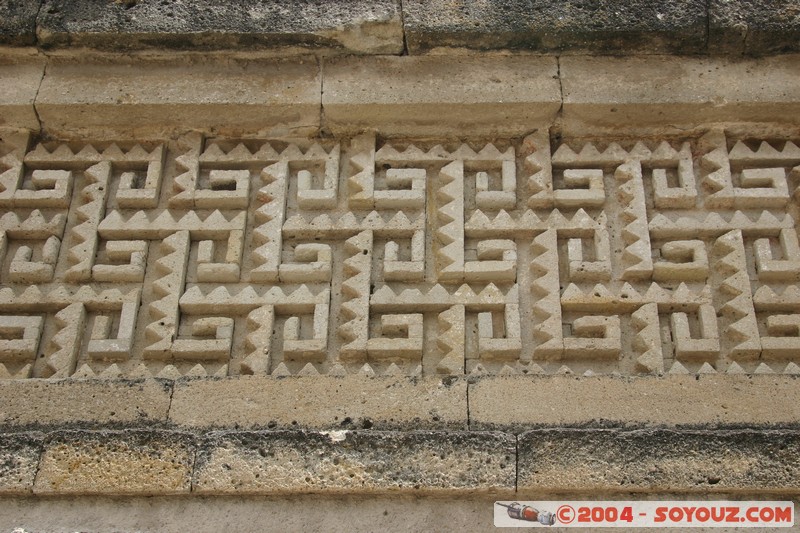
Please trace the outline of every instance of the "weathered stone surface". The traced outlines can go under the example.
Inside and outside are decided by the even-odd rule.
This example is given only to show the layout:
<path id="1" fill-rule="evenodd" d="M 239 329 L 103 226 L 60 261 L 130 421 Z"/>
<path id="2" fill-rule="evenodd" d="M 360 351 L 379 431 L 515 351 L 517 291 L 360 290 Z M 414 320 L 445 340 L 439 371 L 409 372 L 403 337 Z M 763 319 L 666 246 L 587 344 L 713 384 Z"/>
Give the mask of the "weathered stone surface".
<path id="1" fill-rule="evenodd" d="M 193 495 L 187 498 L 165 497 L 87 498 L 74 497 L 44 498 L 5 497 L 0 508 L 0 526 L 9 531 L 22 526 L 26 532 L 62 531 L 90 531 L 98 533 L 117 533 L 121 531 L 157 531 L 165 533 L 183 533 L 188 529 L 198 533 L 213 533 L 221 531 L 241 531 L 279 533 L 294 531 L 374 532 L 378 528 L 392 532 L 445 531 L 496 532 L 492 520 L 493 496 L 456 493 L 454 497 L 402 496 L 395 494 L 362 496 L 293 495 L 289 497 L 275 497 L 238 495 L 227 497 Z M 723 529 L 716 533 L 730 533 Z"/>
<path id="2" fill-rule="evenodd" d="M 174 432 L 131 430 L 127 431 L 66 431 L 50 435 L 46 440 L 33 492 L 40 494 L 126 495 L 141 494 L 177 494 L 189 492 L 195 451 L 192 437 Z"/>
<path id="3" fill-rule="evenodd" d="M 404 20 L 409 51 L 413 54 L 440 47 L 460 47 L 483 50 L 502 49 L 529 50 L 543 52 L 578 51 L 603 54 L 614 53 L 699 53 L 704 51 L 706 42 L 706 11 L 703 3 L 690 0 L 659 2 L 640 0 L 621 3 L 612 1 L 588 2 L 566 2 L 549 0 L 461 2 L 409 0 L 403 2 Z"/>
<path id="4" fill-rule="evenodd" d="M 451 135 L 454 131 L 478 135 L 519 135 L 528 131 L 536 124 L 549 123 L 555 116 L 561 103 L 555 58 L 511 57 L 427 57 L 341 58 L 326 60 L 323 67 L 324 85 L 322 100 L 324 111 L 324 127 L 337 134 L 352 133 L 372 128 L 396 135 Z"/>
<path id="5" fill-rule="evenodd" d="M 277 431 L 273 432 L 245 432 L 212 434 L 203 445 L 198 455 L 193 490 L 196 494 L 213 493 L 269 494 L 318 492 L 376 493 L 387 492 L 487 492 L 513 489 L 515 481 L 515 438 L 499 433 L 465 432 L 360 432 L 340 431 L 315 433 Z"/>
<path id="6" fill-rule="evenodd" d="M 210 426 L 243 428 L 265 426 L 282 428 L 297 427 L 355 429 L 362 428 L 385 429 L 395 428 L 416 429 L 436 428 L 467 429 L 466 380 L 429 378 L 410 379 L 403 377 L 371 378 L 357 375 L 325 380 L 313 377 L 289 377 L 282 379 L 260 376 L 252 376 L 215 380 L 189 380 L 176 382 L 170 410 L 170 421 L 179 425 L 201 427 Z"/>
<path id="7" fill-rule="evenodd" d="M 734 56 L 738 54 L 762 55 L 800 51 L 800 4 L 795 0 L 711 0 L 708 5 L 709 13 L 709 51 L 713 53 Z"/>
<path id="8" fill-rule="evenodd" d="M 35 475 L 38 467 L 42 444 L 42 434 L 34 433 L 14 433 L 0 434 L 0 494 L 5 496 L 16 494 L 30 494 L 33 488 Z"/>
<path id="9" fill-rule="evenodd" d="M 85 46 L 102 49 L 125 50 L 146 48 L 211 49 L 246 47 L 295 47 L 340 50 L 351 53 L 401 53 L 403 45 L 403 34 L 399 4 L 394 0 L 343 2 L 310 1 L 274 2 L 259 2 L 254 0 L 232 3 L 219 0 L 211 2 L 161 2 L 154 0 L 107 2 L 92 0 L 46 0 L 38 18 L 39 41 L 44 47 Z"/>
<path id="10" fill-rule="evenodd" d="M 791 424 L 800 419 L 800 392 L 797 379 L 792 376 L 688 376 L 671 375 L 661 378 L 641 378 L 637 379 L 561 376 L 543 378 L 534 376 L 484 377 L 469 386 L 470 427 L 479 429 L 496 428 L 514 429 L 535 426 L 625 424 L 665 425 L 742 424 Z"/>
<path id="11" fill-rule="evenodd" d="M 6 59 L 5 61 L 0 60 L 0 128 L 20 128 L 38 131 L 40 126 L 34 107 L 35 98 L 44 74 L 45 66 L 44 58 L 32 56 Z"/>
<path id="12" fill-rule="evenodd" d="M 149 423 L 166 421 L 171 392 L 171 382 L 164 380 L 61 380 L 57 381 L 41 380 L 0 380 L 0 422 L 7 425 L 66 424 L 75 423 L 86 424 Z"/>
<path id="13" fill-rule="evenodd" d="M 800 153 L 797 135 L 761 136 L 757 130 L 711 127 L 680 136 L 570 138 L 542 129 L 522 138 L 483 140 L 384 139 L 371 134 L 340 138 L 266 140 L 186 135 L 168 141 L 30 142 L 25 135 L 3 137 L 0 206 L 8 209 L 0 219 L 0 378 L 165 378 L 254 375 L 277 380 L 290 376 L 324 380 L 348 375 L 420 378 L 451 376 L 547 374 L 611 375 L 710 374 L 799 374 L 800 246 L 793 189 Z M 399 417 L 450 423 L 464 415 L 448 393 L 442 413 L 424 405 Z M 306 424 L 335 423 L 335 416 L 385 416 L 375 403 L 367 408 L 304 418 Z M 299 421 L 289 410 L 278 410 L 260 423 Z M 338 396 L 348 411 L 354 394 Z M 394 404 L 394 393 L 379 396 Z"/>
<path id="14" fill-rule="evenodd" d="M 648 58 L 612 58 L 560 57 L 560 70 L 564 99 L 563 115 L 565 128 L 573 132 L 586 132 L 588 128 L 619 128 L 620 124 L 633 131 L 644 126 L 671 127 L 677 132 L 676 125 L 692 127 L 700 122 L 759 122 L 788 123 L 797 112 L 800 99 L 800 57 L 791 55 L 757 60 L 721 60 L 656 57 Z"/>
<path id="15" fill-rule="evenodd" d="M 80 64 L 65 60 L 52 60 L 36 100 L 36 108 L 45 127 L 55 135 L 72 136 L 107 134 L 113 136 L 124 130 L 143 137 L 162 137 L 165 133 L 195 130 L 270 132 L 274 135 L 308 135 L 318 133 L 320 86 L 319 68 L 314 57 L 289 61 L 209 62 L 202 67 L 177 61 L 159 62 L 118 61 L 111 63 Z"/>
<path id="16" fill-rule="evenodd" d="M 36 42 L 36 17 L 40 7 L 40 0 L 9 0 L 0 4 L 0 44 L 18 46 L 31 45 Z"/>
<path id="17" fill-rule="evenodd" d="M 658 429 L 629 431 L 617 430 L 546 429 L 528 432 L 519 437 L 518 491 L 600 491 L 623 492 L 639 491 L 684 492 L 732 491 L 750 493 L 782 491 L 797 491 L 799 463 L 795 460 L 800 449 L 800 435 L 795 431 L 702 431 Z"/>

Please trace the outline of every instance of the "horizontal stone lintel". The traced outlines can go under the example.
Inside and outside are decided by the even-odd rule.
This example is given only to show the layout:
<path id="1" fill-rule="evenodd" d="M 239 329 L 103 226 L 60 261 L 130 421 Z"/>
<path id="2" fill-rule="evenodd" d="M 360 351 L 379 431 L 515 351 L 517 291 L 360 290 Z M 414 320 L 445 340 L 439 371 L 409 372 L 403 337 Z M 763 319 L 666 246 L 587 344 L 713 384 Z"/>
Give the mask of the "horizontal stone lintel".
<path id="1" fill-rule="evenodd" d="M 313 136 L 321 134 L 349 135 L 373 129 L 386 136 L 519 136 L 556 123 L 566 134 L 581 135 L 606 132 L 684 134 L 701 124 L 759 123 L 793 128 L 800 100 L 800 55 L 783 55 L 760 60 L 663 56 L 631 57 L 564 56 L 560 58 L 527 54 L 481 54 L 445 55 L 272 59 L 257 55 L 225 54 L 205 57 L 179 53 L 171 57 L 152 58 L 112 55 L 73 57 L 0 52 L 0 129 L 29 129 L 57 138 L 112 137 L 164 138 L 194 130 L 221 135 Z"/>
<path id="2" fill-rule="evenodd" d="M 795 494 L 799 490 L 797 456 L 800 449 L 800 431 L 784 429 L 697 430 L 656 428 L 644 429 L 598 429 L 548 428 L 533 430 L 517 436 L 503 432 L 457 431 L 444 432 L 422 431 L 398 432 L 368 431 L 231 431 L 200 434 L 165 430 L 65 430 L 48 433 L 32 432 L 0 434 L 3 467 L 0 471 L 0 497 L 20 495 L 65 496 L 201 495 L 386 494 L 489 494 L 499 496 L 548 494 L 649 493 Z"/>
<path id="3" fill-rule="evenodd" d="M 777 425 L 794 427 L 800 420 L 797 377 L 786 375 L 677 375 L 637 377 L 550 375 L 462 377 L 371 377 L 357 375 L 340 377 L 295 377 L 249 376 L 205 379 L 126 379 L 0 380 L 0 428 L 45 431 L 63 427 L 104 428 L 139 426 L 175 426 L 188 430 L 253 430 L 268 429 L 355 430 L 362 429 L 404 431 L 418 429 L 438 431 L 495 430 L 517 433 L 540 427 L 679 426 L 702 427 L 764 426 Z"/>
<path id="4" fill-rule="evenodd" d="M 753 55 L 777 54 L 798 50 L 796 4 L 790 1 L 744 0 L 677 0 L 667 3 L 656 0 L 575 4 L 552 0 L 530 0 L 526 2 L 491 0 L 473 4 L 454 3 L 444 0 L 396 0 L 332 2 L 321 0 L 266 3 L 249 0 L 232 5 L 221 0 L 187 5 L 147 0 L 96 3 L 90 0 L 21 0 L 0 6 L 0 44 L 15 46 L 37 46 L 47 50 L 83 47 L 105 50 L 211 50 L 231 48 L 262 48 L 285 54 L 300 50 L 328 54 L 421 54 L 433 50 L 462 49 L 485 50 L 531 50 L 547 53 L 581 52 L 623 54 L 650 54 L 655 53 Z"/>

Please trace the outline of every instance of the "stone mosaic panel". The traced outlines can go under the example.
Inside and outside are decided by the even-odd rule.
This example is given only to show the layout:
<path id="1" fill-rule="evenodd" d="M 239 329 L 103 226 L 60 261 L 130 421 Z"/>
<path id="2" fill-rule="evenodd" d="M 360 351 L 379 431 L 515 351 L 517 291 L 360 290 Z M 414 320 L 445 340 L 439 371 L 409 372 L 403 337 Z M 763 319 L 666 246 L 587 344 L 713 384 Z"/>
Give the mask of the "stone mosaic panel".
<path id="1" fill-rule="evenodd" d="M 800 247 L 797 234 L 800 149 L 792 140 L 736 138 L 714 129 L 699 137 L 680 139 L 558 139 L 547 132 L 488 143 L 385 141 L 370 135 L 338 140 L 229 140 L 190 135 L 167 142 L 39 143 L 22 134 L 0 140 L 0 375 L 5 378 L 273 375 L 391 375 L 561 373 L 634 375 L 656 373 L 800 373 Z"/>

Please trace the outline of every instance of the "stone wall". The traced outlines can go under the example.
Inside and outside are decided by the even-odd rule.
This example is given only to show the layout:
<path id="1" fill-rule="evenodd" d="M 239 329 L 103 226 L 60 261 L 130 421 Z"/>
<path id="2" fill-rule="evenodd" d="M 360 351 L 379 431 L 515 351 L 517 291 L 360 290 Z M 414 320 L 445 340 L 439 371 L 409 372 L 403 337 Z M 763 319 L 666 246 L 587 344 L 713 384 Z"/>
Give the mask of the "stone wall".
<path id="1" fill-rule="evenodd" d="M 794 3 L 710 2 L 507 2 L 252 3 L 58 2 L 5 4 L 0 65 L 0 524 L 31 530 L 175 529 L 175 521 L 148 521 L 146 514 L 185 516 L 195 529 L 216 529 L 208 513 L 241 513 L 236 529 L 267 530 L 298 526 L 297 505 L 320 506 L 341 530 L 460 522 L 465 529 L 489 529 L 493 499 L 589 498 L 796 498 L 800 356 L 800 203 L 800 56 L 794 54 Z M 281 522 L 251 524 L 267 510 Z M 66 509 L 85 506 L 85 519 Z"/>

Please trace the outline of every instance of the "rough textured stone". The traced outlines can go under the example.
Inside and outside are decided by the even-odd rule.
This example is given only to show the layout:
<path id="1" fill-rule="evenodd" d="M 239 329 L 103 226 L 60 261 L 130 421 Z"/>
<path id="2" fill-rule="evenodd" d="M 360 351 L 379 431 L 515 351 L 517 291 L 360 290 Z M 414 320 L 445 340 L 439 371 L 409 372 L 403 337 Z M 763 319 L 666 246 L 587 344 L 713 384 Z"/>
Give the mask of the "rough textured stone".
<path id="1" fill-rule="evenodd" d="M 733 56 L 740 54 L 761 55 L 800 51 L 800 3 L 796 0 L 710 0 L 709 5 L 709 52 Z"/>
<path id="2" fill-rule="evenodd" d="M 5 45 L 13 45 L 18 46 L 31 45 L 36 42 L 36 17 L 40 7 L 41 2 L 38 0 L 8 0 L 0 3 L 0 44 Z"/>
<path id="3" fill-rule="evenodd" d="M 11 208 L 0 219 L 3 258 L 0 267 L 0 378 L 218 377 L 252 375 L 279 380 L 291 375 L 350 387 L 340 376 L 433 378 L 431 390 L 443 390 L 435 377 L 538 374 L 623 375 L 665 374 L 798 374 L 800 247 L 791 188 L 800 156 L 797 135 L 767 136 L 712 126 L 681 136 L 571 138 L 543 129 L 517 139 L 470 140 L 382 139 L 371 133 L 348 138 L 244 140 L 191 134 L 167 141 L 41 142 L 30 147 L 27 138 L 4 138 L 0 206 Z M 353 391 L 329 396 L 342 401 L 345 410 L 298 418 L 292 410 L 268 409 L 259 422 L 336 423 L 336 417 L 388 416 L 373 404 L 353 410 Z M 463 396 L 444 395 L 442 413 L 425 404 L 398 417 L 450 424 L 463 416 Z M 180 413 L 185 421 L 209 419 L 189 410 Z M 402 382 L 389 380 L 367 385 L 378 389 Z M 299 398 L 288 384 L 274 390 Z M 395 404 L 396 393 L 375 395 Z"/>
<path id="4" fill-rule="evenodd" d="M 16 434 L 11 433 L 7 434 L 0 434 L 0 494 L 5 496 L 16 494 L 28 494 L 32 492 L 35 477 L 39 463 L 42 444 L 42 435 L 38 433 L 22 433 Z"/>
<path id="5" fill-rule="evenodd" d="M 636 491 L 685 492 L 732 491 L 754 493 L 761 491 L 796 491 L 799 484 L 797 455 L 800 450 L 800 435 L 795 431 L 758 431 L 742 430 L 722 432 L 656 429 L 631 431 L 607 430 L 552 429 L 532 431 L 519 436 L 518 491 L 598 491 L 627 492 Z"/>
<path id="6" fill-rule="evenodd" d="M 409 51 L 413 54 L 440 47 L 460 47 L 485 50 L 502 48 L 552 52 L 579 51 L 604 54 L 613 53 L 699 53 L 704 51 L 706 40 L 706 13 L 704 3 L 691 0 L 675 0 L 658 2 L 639 0 L 627 2 L 603 1 L 568 2 L 548 0 L 465 2 L 406 0 L 403 4 L 405 28 Z"/>
<path id="7" fill-rule="evenodd" d="M 118 137 L 122 130 L 146 137 L 162 137 L 165 132 L 186 131 L 194 129 L 224 131 L 261 131 L 279 135 L 305 135 L 317 133 L 319 126 L 320 79 L 318 66 L 312 57 L 290 61 L 209 62 L 202 65 L 177 61 L 157 62 L 119 61 L 108 63 L 79 64 L 66 60 L 51 60 L 36 101 L 36 108 L 45 127 L 55 135 L 71 136 L 101 133 Z"/>
<path id="8" fill-rule="evenodd" d="M 714 424 L 791 424 L 800 419 L 800 392 L 795 376 L 671 376 L 634 379 L 566 376 L 555 376 L 543 379 L 535 376 L 486 377 L 469 386 L 471 428 L 521 428 L 535 426 L 602 424 L 693 425 Z"/>
<path id="9" fill-rule="evenodd" d="M 34 493 L 41 494 L 128 495 L 139 494 L 177 494 L 189 492 L 195 452 L 192 437 L 173 432 L 131 430 L 127 431 L 66 431 L 50 435 L 46 440 L 34 488 Z"/>
<path id="10" fill-rule="evenodd" d="M 401 53 L 403 45 L 402 24 L 398 2 L 394 0 L 343 2 L 326 2 L 322 0 L 281 2 L 261 2 L 254 0 L 232 3 L 221 0 L 199 3 L 186 1 L 162 2 L 155 0 L 130 0 L 115 2 L 96 0 L 46 0 L 38 18 L 40 43 L 44 46 L 86 46 L 103 49 L 124 50 L 144 48 L 191 48 L 210 49 L 244 47 L 300 47 L 320 49 L 338 49 L 352 53 Z"/>
<path id="11" fill-rule="evenodd" d="M 323 67 L 324 85 L 322 100 L 325 120 L 323 126 L 335 133 L 353 133 L 370 127 L 392 135 L 462 135 L 466 133 L 474 135 L 519 135 L 528 131 L 536 124 L 551 122 L 561 103 L 555 58 L 513 57 L 473 57 L 413 57 L 347 58 L 326 60 Z"/>
<path id="12" fill-rule="evenodd" d="M 400 491 L 415 492 L 481 492 L 513 489 L 515 480 L 515 440 L 512 436 L 496 433 L 466 432 L 359 432 L 339 431 L 315 433 L 278 431 L 274 432 L 249 432 L 212 434 L 200 450 L 192 490 L 198 493 L 220 493 L 267 494 L 317 492 L 375 493 Z"/>
<path id="13" fill-rule="evenodd" d="M 21 128 L 38 131 L 40 126 L 34 107 L 35 98 L 44 74 L 45 66 L 45 58 L 30 56 L 0 60 L 0 128 Z"/>
<path id="14" fill-rule="evenodd" d="M 39 380 L 0 380 L 0 422 L 10 425 L 61 424 L 77 423 L 84 424 L 150 423 L 166 421 L 171 392 L 171 381 L 152 380 L 61 380 L 57 381 Z"/>
<path id="15" fill-rule="evenodd" d="M 677 132 L 702 122 L 758 122 L 787 123 L 797 114 L 800 97 L 800 56 L 789 55 L 758 60 L 727 60 L 666 58 L 612 58 L 560 57 L 560 71 L 564 97 L 563 116 L 565 130 L 587 132 L 587 128 L 624 128 L 630 132 L 645 126 L 670 126 Z"/>
<path id="16" fill-rule="evenodd" d="M 170 412 L 170 421 L 183 426 L 254 427 L 263 426 L 355 429 L 365 427 L 376 429 L 399 428 L 413 429 L 434 428 L 467 429 L 466 380 L 427 378 L 371 378 L 364 376 L 347 376 L 323 381 L 314 377 L 289 377 L 277 380 L 271 377 L 243 376 L 218 380 L 192 380 L 176 382 Z"/>

